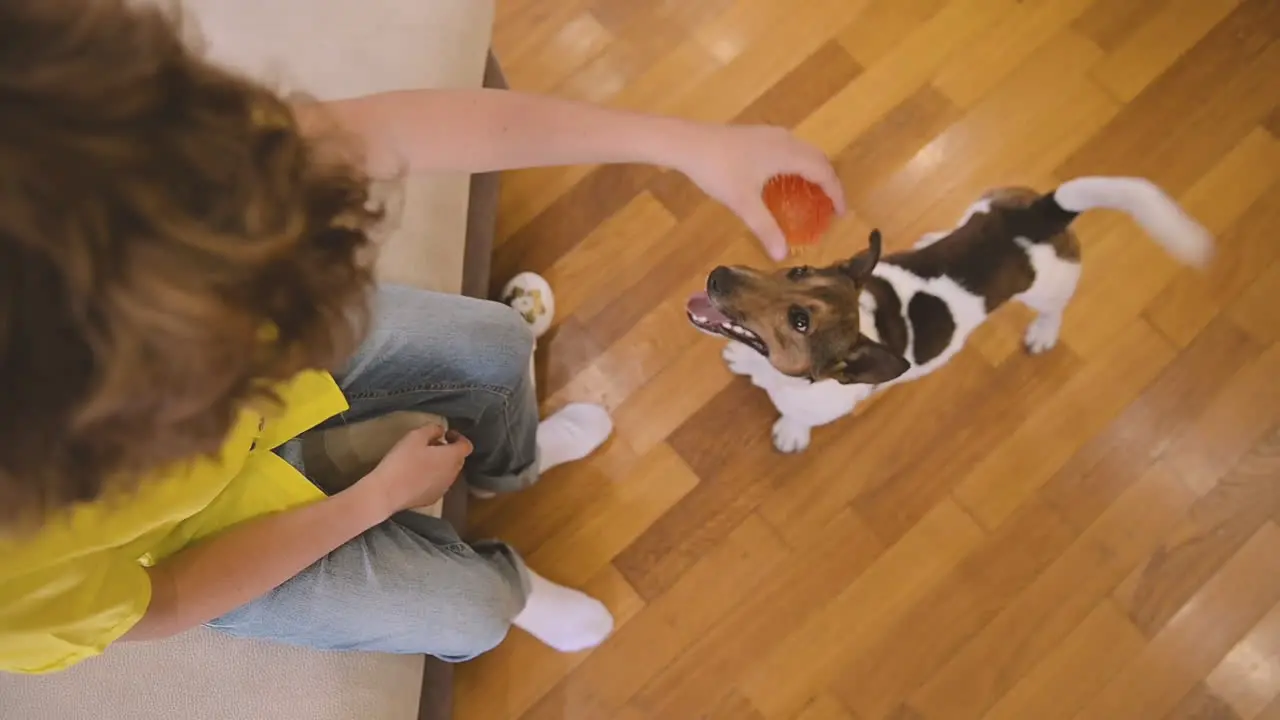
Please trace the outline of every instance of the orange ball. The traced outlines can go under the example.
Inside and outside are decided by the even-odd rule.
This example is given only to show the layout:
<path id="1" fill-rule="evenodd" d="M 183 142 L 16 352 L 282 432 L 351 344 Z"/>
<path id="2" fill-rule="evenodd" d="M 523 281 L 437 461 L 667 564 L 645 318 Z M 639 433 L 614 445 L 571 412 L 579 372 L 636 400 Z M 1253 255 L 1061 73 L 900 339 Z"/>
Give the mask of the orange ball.
<path id="1" fill-rule="evenodd" d="M 792 246 L 817 244 L 831 226 L 835 213 L 834 203 L 819 185 L 795 174 L 776 175 L 768 181 L 763 190 L 762 199 L 781 229 L 788 244 Z"/>

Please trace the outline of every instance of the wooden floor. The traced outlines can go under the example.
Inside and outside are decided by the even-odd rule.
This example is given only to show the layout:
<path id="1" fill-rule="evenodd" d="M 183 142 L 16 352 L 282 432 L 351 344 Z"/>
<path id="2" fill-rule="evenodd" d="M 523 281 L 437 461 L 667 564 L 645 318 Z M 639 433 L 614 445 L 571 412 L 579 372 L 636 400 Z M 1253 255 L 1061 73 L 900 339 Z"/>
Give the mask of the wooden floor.
<path id="1" fill-rule="evenodd" d="M 1057 350 L 1035 359 L 1019 351 L 1027 313 L 1006 307 L 944 371 L 881 396 L 857 416 L 818 431 L 807 455 L 783 458 L 770 448 L 771 409 L 762 394 L 722 367 L 719 344 L 687 327 L 682 303 L 715 263 L 765 261 L 737 220 L 678 177 L 643 167 L 581 168 L 515 173 L 505 180 L 495 272 L 499 281 L 524 268 L 544 272 L 557 288 L 561 317 L 539 352 L 539 378 L 548 411 L 571 400 L 602 401 L 616 414 L 617 434 L 598 457 L 551 473 L 530 491 L 473 509 L 480 533 L 508 538 L 545 575 L 602 596 L 620 621 L 615 637 L 594 652 L 562 657 L 516 631 L 498 650 L 460 669 L 459 719 L 537 719 L 1004 720 L 1279 719 L 1280 700 L 1280 0 L 500 0 L 495 45 L 516 88 L 713 120 L 767 121 L 791 126 L 836 158 L 853 213 L 808 263 L 850 255 L 879 226 L 891 248 L 905 247 L 925 231 L 950 226 L 976 194 L 996 184 L 1053 182 L 1092 172 L 1147 176 L 1170 190 L 1221 239 L 1220 256 L 1204 275 L 1181 269 L 1123 218 L 1095 214 L 1079 221 L 1086 271 Z"/>

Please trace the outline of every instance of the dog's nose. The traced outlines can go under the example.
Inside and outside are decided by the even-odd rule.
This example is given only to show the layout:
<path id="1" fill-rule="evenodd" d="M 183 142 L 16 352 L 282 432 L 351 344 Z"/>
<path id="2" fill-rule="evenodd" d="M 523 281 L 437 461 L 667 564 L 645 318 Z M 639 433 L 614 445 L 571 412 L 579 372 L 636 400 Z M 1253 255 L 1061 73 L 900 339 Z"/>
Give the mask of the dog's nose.
<path id="1" fill-rule="evenodd" d="M 717 267 L 709 274 L 707 282 L 707 290 L 709 294 L 715 295 L 723 293 L 729 290 L 731 286 L 733 278 L 732 272 L 729 267 L 722 266 Z"/>

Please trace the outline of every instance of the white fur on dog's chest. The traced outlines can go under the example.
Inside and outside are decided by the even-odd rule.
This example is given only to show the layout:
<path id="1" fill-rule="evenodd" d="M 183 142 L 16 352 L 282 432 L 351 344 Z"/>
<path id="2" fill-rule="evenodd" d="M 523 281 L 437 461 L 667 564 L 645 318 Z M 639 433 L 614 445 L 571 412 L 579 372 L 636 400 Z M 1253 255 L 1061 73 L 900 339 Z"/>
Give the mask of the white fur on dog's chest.
<path id="1" fill-rule="evenodd" d="M 881 262 L 871 273 L 888 283 L 899 299 L 908 338 L 904 355 L 911 366 L 909 370 L 893 380 L 876 387 L 883 388 L 909 381 L 928 374 L 945 364 L 962 349 L 969 335 L 987 319 L 986 303 L 983 298 L 967 290 L 950 277 L 923 278 L 895 265 Z M 924 364 L 915 363 L 916 333 L 907 315 L 907 310 L 912 299 L 922 292 L 936 297 L 945 303 L 955 325 L 950 341 L 941 353 Z M 877 331 L 874 317 L 875 307 L 874 301 L 868 293 L 863 293 L 860 324 L 863 333 L 877 342 L 883 342 Z"/>

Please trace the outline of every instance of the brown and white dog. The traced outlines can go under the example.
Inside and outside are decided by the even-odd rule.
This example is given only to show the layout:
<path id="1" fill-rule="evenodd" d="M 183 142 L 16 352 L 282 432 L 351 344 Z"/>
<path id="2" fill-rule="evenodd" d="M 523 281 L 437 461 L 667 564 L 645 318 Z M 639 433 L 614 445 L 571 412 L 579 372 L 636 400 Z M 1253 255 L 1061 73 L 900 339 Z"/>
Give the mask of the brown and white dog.
<path id="1" fill-rule="evenodd" d="M 1056 344 L 1063 315 L 1080 279 L 1080 246 L 1069 226 L 1080 213 L 1100 208 L 1126 212 L 1171 255 L 1188 265 L 1203 265 L 1213 252 L 1212 236 L 1156 185 L 1139 178 L 1087 177 L 1066 182 L 1047 195 L 1023 187 L 989 191 L 971 207 L 954 230 L 928 234 L 909 251 L 881 257 L 880 231 L 871 232 L 869 248 L 847 261 L 825 268 L 793 267 L 769 273 L 742 267 L 717 267 L 708 275 L 707 290 L 688 301 L 688 317 L 697 329 L 731 339 L 723 354 L 729 368 L 765 390 L 781 416 L 773 426 L 774 445 L 782 452 L 800 452 L 809 445 L 811 429 L 843 417 L 875 391 L 932 373 L 958 352 L 972 332 L 1001 305 L 1014 298 L 1039 313 L 1024 335 L 1028 352 L 1046 352 Z"/>

